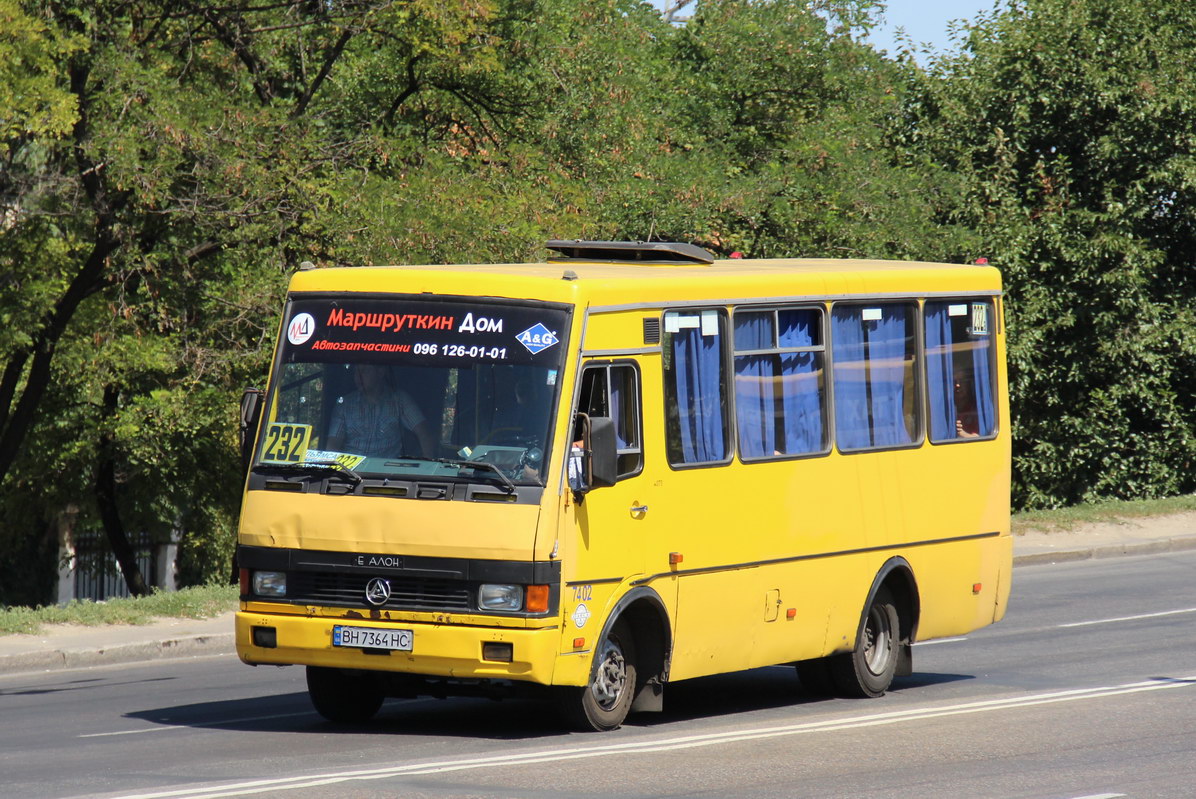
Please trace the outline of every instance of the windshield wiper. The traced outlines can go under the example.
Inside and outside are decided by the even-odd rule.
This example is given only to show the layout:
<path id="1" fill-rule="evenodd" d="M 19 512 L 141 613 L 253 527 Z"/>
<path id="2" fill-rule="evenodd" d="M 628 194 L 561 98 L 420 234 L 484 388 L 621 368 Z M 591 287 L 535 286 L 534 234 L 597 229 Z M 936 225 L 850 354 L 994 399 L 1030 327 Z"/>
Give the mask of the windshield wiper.
<path id="1" fill-rule="evenodd" d="M 253 469 L 258 472 L 297 476 L 306 478 L 323 477 L 340 479 L 356 487 L 364 479 L 351 468 L 339 463 L 306 463 L 298 464 L 258 463 Z"/>
<path id="2" fill-rule="evenodd" d="M 486 470 L 494 474 L 508 493 L 514 493 L 518 490 L 516 484 L 494 464 L 484 461 L 477 461 L 441 458 L 424 458 L 427 460 L 457 467 Z"/>

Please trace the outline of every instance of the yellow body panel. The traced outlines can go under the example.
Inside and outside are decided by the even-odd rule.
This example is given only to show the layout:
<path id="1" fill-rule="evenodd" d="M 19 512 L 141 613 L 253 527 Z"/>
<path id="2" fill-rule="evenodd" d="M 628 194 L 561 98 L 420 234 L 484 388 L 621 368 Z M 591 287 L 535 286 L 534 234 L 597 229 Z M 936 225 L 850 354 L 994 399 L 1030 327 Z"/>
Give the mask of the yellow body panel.
<path id="1" fill-rule="evenodd" d="M 536 548 L 539 507 L 501 503 L 429 502 L 397 497 L 354 497 L 347 502 L 325 495 L 278 492 L 248 491 L 241 514 L 240 544 L 317 551 L 348 551 L 442 557 L 468 557 L 499 560 L 546 560 L 552 546 L 551 536 Z"/>
<path id="2" fill-rule="evenodd" d="M 875 576 L 889 559 L 901 557 L 910 565 L 919 596 L 918 640 L 957 635 L 1001 619 L 1009 597 L 1012 550 L 1009 528 L 1010 438 L 999 274 L 992 268 L 868 261 L 748 260 L 701 266 L 642 266 L 583 263 L 326 269 L 299 272 L 292 279 L 291 292 L 357 292 L 498 297 L 570 304 L 575 308 L 561 380 L 562 393 L 543 499 L 537 506 L 479 502 L 431 502 L 402 498 L 247 492 L 239 541 L 249 546 L 560 563 L 559 613 L 546 623 L 462 615 L 396 614 L 368 624 L 392 624 L 415 630 L 415 650 L 382 657 L 330 647 L 331 625 L 346 618 L 344 609 L 289 609 L 259 602 L 244 603 L 237 619 L 237 650 L 248 663 L 290 663 L 410 672 L 436 676 L 515 679 L 546 684 L 583 685 L 589 677 L 595 646 L 630 592 L 652 595 L 666 615 L 667 678 L 675 680 L 850 651 Z M 994 439 L 853 454 L 832 451 L 803 459 L 676 469 L 666 459 L 664 390 L 660 347 L 645 343 L 643 322 L 676 307 L 762 306 L 961 295 L 994 297 L 998 434 Z M 610 487 L 593 489 L 579 505 L 566 485 L 564 461 L 580 367 L 595 361 L 634 361 L 641 379 L 644 469 Z M 514 641 L 515 663 L 482 662 L 484 641 Z M 249 630 L 252 625 L 276 626 L 279 644 L 274 650 L 252 646 Z"/>

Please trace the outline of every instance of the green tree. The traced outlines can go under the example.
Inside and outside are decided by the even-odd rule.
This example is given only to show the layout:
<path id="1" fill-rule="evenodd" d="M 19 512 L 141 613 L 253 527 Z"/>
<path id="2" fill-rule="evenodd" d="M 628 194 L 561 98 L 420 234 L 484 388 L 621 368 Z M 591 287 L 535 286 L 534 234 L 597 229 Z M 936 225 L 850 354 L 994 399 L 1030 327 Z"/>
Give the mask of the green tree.
<path id="1" fill-rule="evenodd" d="M 319 264 L 525 261 L 550 237 L 676 238 L 755 255 L 955 256 L 970 252 L 965 229 L 943 215 L 958 184 L 929 155 L 910 155 L 901 113 L 906 74 L 860 42 L 877 4 L 868 0 L 707 0 L 684 29 L 665 23 L 653 6 L 633 0 L 357 0 L 341 3 L 163 2 L 0 1 L 1 98 L 13 100 L 0 119 L 3 161 L 0 185 L 0 532 L 41 552 L 55 523 L 105 531 L 134 591 L 141 590 L 127 531 L 181 532 L 186 581 L 221 575 L 231 551 L 239 480 L 233 437 L 237 391 L 264 380 L 287 272 L 304 259 Z"/>
<path id="2" fill-rule="evenodd" d="M 1193 490 L 1196 405 L 1191 378 L 1196 357 L 1192 306 L 1196 277 L 1189 263 L 1196 239 L 1196 103 L 1189 88 L 1196 79 L 1196 6 L 1182 0 L 1015 0 L 970 28 L 962 55 L 935 61 L 912 106 L 910 135 L 916 146 L 960 176 L 967 187 L 954 217 L 981 233 L 985 253 L 1006 275 L 1015 453 L 1015 504 L 1022 507 L 1049 507 L 1106 497 L 1150 497 Z"/>
<path id="3" fill-rule="evenodd" d="M 13 56 L 3 72 L 5 97 L 16 98 L 0 132 L 4 139 L 0 226 L 0 475 L 10 536 L 41 526 L 64 507 L 77 507 L 80 523 L 102 525 L 133 593 L 146 590 L 129 545 L 128 527 L 154 531 L 181 527 L 200 574 L 213 574 L 211 562 L 231 550 L 230 525 L 237 503 L 233 399 L 238 386 L 261 380 L 286 271 L 300 260 L 357 262 L 362 240 L 360 203 L 375 170 L 402 169 L 415 147 L 395 147 L 379 134 L 389 126 L 419 129 L 420 136 L 466 139 L 462 124 L 501 107 L 491 101 L 494 6 L 485 2 L 457 5 L 414 0 L 315 4 L 63 2 L 15 5 L 5 0 L 0 54 Z M 353 77 L 377 62 L 379 50 L 388 50 L 394 63 L 414 63 L 419 82 L 372 106 L 362 102 Z"/>
<path id="4" fill-rule="evenodd" d="M 0 0 L 0 140 L 8 141 L 14 137 L 31 136 L 59 137 L 67 134 L 77 119 L 73 95 L 59 84 L 58 65 L 63 58 L 83 48 L 85 43 L 82 39 L 66 35 L 53 24 L 26 12 L 16 0 Z"/>

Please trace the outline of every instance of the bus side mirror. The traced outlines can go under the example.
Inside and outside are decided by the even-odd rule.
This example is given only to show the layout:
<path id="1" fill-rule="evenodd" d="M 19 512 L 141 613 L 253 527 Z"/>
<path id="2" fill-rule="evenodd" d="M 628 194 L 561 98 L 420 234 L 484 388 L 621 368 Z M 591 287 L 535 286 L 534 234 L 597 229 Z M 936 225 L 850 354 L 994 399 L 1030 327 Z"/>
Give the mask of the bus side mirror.
<path id="1" fill-rule="evenodd" d="M 606 417 L 591 417 L 583 413 L 577 413 L 575 419 L 575 442 L 569 454 L 569 483 L 579 503 L 592 488 L 611 486 L 615 484 L 617 476 L 617 446 L 613 419 Z"/>
<path id="2" fill-rule="evenodd" d="M 241 400 L 241 409 L 239 436 L 243 473 L 247 475 L 252 459 L 254 446 L 261 413 L 261 400 L 263 396 L 263 390 L 250 388 L 244 391 Z"/>
<path id="3" fill-rule="evenodd" d="M 589 472 L 591 488 L 614 486 L 617 478 L 617 446 L 614 419 L 607 417 L 590 417 L 589 447 L 591 463 Z"/>

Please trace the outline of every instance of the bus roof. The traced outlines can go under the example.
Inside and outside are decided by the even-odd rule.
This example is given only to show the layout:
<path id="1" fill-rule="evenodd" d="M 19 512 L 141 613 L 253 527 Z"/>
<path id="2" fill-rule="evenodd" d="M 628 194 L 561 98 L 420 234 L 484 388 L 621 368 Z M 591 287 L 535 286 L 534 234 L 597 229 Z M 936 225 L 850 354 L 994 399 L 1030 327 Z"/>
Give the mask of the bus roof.
<path id="1" fill-rule="evenodd" d="M 359 292 L 499 297 L 598 306 L 618 306 L 703 301 L 716 303 L 766 298 L 789 299 L 799 298 L 824 299 L 872 296 L 926 296 L 961 293 L 1000 293 L 1000 274 L 994 267 L 916 262 L 856 259 L 748 259 L 716 260 L 710 264 L 595 262 L 571 259 L 547 263 L 342 267 L 308 269 L 297 272 L 291 280 L 291 292 Z"/>

